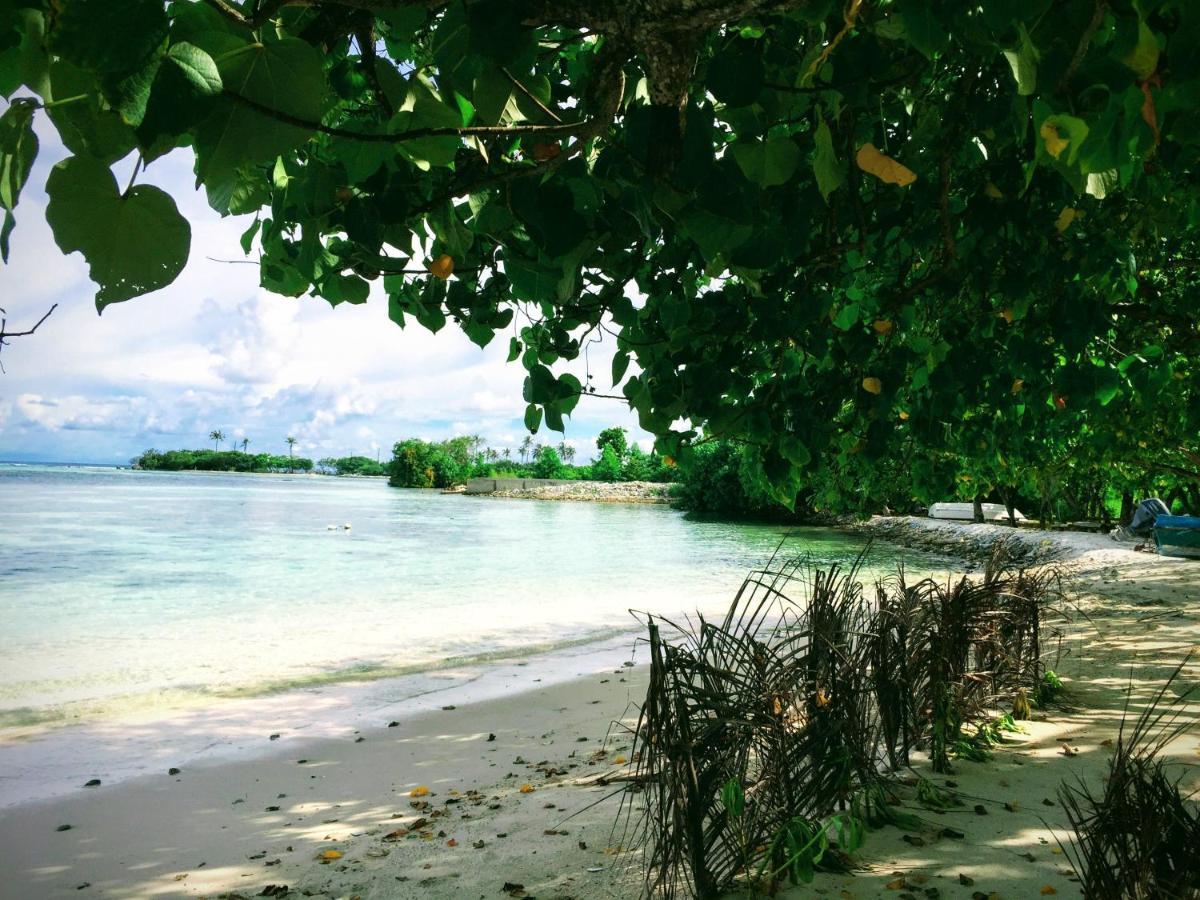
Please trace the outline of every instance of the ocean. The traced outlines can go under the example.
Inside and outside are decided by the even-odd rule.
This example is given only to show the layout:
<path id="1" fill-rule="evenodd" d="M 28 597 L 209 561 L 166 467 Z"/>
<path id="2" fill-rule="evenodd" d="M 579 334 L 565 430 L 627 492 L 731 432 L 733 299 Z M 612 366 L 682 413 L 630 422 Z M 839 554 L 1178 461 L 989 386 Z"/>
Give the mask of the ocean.
<path id="1" fill-rule="evenodd" d="M 664 506 L 489 499 L 387 487 L 382 479 L 143 472 L 102 468 L 0 464 L 0 735 L 135 714 L 140 715 L 339 682 L 361 681 L 527 656 L 638 632 L 632 609 L 672 615 L 723 609 L 748 571 L 765 564 L 786 537 L 785 554 L 807 553 L 820 563 L 851 561 L 862 549 L 861 540 L 831 530 L 699 521 Z M 875 548 L 868 569 L 881 572 L 894 566 L 894 551 Z"/>

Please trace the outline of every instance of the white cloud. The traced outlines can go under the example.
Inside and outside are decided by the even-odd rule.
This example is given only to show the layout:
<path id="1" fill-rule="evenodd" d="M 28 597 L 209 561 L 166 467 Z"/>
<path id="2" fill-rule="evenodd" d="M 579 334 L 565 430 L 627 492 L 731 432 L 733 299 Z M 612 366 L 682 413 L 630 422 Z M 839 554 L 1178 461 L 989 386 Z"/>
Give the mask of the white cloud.
<path id="1" fill-rule="evenodd" d="M 86 264 L 79 254 L 62 255 L 44 221 L 44 183 L 52 164 L 66 155 L 53 130 L 41 128 L 42 151 L 18 208 L 9 266 L 0 267 L 0 296 L 12 322 L 35 321 L 52 302 L 60 306 L 34 337 L 13 341 L 3 352 L 8 375 L 0 377 L 0 458 L 123 460 L 147 447 L 205 446 L 208 432 L 217 427 L 263 451 L 283 452 L 286 434 L 299 436 L 308 452 L 337 455 L 386 448 L 402 437 L 442 438 L 458 433 L 481 434 L 492 447 L 516 447 L 523 437 L 522 367 L 506 363 L 508 342 L 501 334 L 483 351 L 450 325 L 435 336 L 413 323 L 401 330 L 387 318 L 386 299 L 376 284 L 366 305 L 331 308 L 323 299 L 275 297 L 259 288 L 257 266 L 213 260 L 243 260 L 237 240 L 250 218 L 219 218 L 193 188 L 190 152 L 179 151 L 153 163 L 139 179 L 162 186 L 173 195 L 193 228 L 190 263 L 172 286 L 151 295 L 108 307 L 103 316 L 96 315 Z M 645 439 L 631 413 L 620 403 L 584 398 L 567 424 L 567 439 L 586 459 L 599 429 L 616 423 Z M 586 364 L 599 390 L 606 391 L 612 340 L 589 346 Z M 564 436 L 542 431 L 535 440 L 557 444 Z M 117 165 L 118 180 L 128 177 L 129 160 Z M 568 368 L 584 378 L 583 358 Z"/>

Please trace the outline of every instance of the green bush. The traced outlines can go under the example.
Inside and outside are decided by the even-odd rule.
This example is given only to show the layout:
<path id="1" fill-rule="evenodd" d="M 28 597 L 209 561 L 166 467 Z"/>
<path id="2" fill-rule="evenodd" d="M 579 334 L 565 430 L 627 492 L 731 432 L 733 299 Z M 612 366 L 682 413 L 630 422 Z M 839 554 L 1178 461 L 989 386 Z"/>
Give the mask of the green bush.
<path id="1" fill-rule="evenodd" d="M 542 449 L 533 465 L 533 477 L 547 479 L 566 479 L 571 477 L 571 472 L 562 462 L 557 452 L 553 448 L 547 447 Z"/>
<path id="2" fill-rule="evenodd" d="M 701 514 L 739 518 L 759 518 L 777 520 L 790 520 L 798 517 L 785 507 L 759 486 L 761 482 L 754 475 L 754 461 L 749 456 L 750 451 L 732 443 L 717 441 L 696 447 L 685 465 L 680 466 L 678 498 L 681 506 L 690 511 Z"/>

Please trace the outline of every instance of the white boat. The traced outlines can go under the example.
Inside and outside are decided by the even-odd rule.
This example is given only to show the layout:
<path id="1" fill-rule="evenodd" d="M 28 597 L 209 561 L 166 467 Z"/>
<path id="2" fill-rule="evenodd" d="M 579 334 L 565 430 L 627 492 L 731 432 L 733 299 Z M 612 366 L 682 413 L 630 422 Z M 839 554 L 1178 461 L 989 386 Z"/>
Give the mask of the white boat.
<path id="1" fill-rule="evenodd" d="M 941 502 L 930 505 L 928 516 L 935 519 L 974 521 L 974 504 L 970 502 Z M 984 521 L 1008 521 L 1008 512 L 1003 504 L 983 503 L 982 508 Z M 1017 522 L 1027 518 L 1018 510 L 1014 510 Z"/>

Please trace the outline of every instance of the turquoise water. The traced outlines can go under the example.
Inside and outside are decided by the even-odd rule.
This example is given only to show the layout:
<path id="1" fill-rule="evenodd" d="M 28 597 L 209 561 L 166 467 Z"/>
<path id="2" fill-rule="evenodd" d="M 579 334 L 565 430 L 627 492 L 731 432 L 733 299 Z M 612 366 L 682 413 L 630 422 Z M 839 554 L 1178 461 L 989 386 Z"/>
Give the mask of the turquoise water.
<path id="1" fill-rule="evenodd" d="M 764 564 L 784 534 L 778 527 L 699 522 L 660 506 L 500 500 L 387 488 L 383 480 L 153 473 L 105 469 L 0 465 L 0 727 L 64 723 L 138 709 L 168 708 L 220 697 L 254 695 L 322 681 L 375 677 L 538 651 L 637 629 L 629 608 L 668 613 L 722 609 L 749 568 Z M 790 542 L 791 552 L 809 551 L 820 560 L 844 560 L 857 553 L 861 543 L 833 531 L 802 528 Z M 886 568 L 893 560 L 877 550 L 873 565 Z"/>

